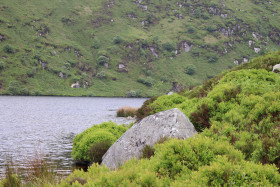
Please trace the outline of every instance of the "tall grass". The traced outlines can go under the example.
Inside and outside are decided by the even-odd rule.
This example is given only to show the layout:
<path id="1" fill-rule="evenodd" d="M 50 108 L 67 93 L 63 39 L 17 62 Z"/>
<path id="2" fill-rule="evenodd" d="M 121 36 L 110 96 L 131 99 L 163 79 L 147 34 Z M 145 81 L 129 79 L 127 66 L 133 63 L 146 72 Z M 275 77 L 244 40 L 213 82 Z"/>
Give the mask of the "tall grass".
<path id="1" fill-rule="evenodd" d="M 119 117 L 126 117 L 130 116 L 132 117 L 136 116 L 136 115 L 138 108 L 135 108 L 126 106 L 124 107 L 123 107 L 119 109 L 118 108 L 117 115 Z"/>
<path id="2" fill-rule="evenodd" d="M 3 178 L 0 182 L 0 186 L 8 187 L 29 186 L 43 186 L 47 184 L 52 185 L 58 184 L 61 181 L 62 177 L 53 170 L 53 167 L 48 164 L 45 159 L 43 154 L 41 153 L 35 152 L 34 156 L 31 158 L 27 158 L 22 166 L 19 166 L 11 160 L 7 162 L 6 167 L 5 178 Z"/>

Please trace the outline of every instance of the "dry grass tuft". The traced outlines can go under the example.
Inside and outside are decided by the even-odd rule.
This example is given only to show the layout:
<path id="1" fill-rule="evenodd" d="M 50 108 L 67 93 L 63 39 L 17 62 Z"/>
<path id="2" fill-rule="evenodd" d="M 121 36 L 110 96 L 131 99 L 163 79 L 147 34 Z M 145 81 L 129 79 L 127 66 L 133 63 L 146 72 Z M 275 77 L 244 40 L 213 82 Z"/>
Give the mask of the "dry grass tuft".
<path id="1" fill-rule="evenodd" d="M 125 106 L 127 107 L 123 107 L 119 109 L 118 108 L 117 115 L 119 117 L 126 117 L 130 116 L 133 117 L 135 116 L 138 110 L 138 108 L 129 107 Z"/>

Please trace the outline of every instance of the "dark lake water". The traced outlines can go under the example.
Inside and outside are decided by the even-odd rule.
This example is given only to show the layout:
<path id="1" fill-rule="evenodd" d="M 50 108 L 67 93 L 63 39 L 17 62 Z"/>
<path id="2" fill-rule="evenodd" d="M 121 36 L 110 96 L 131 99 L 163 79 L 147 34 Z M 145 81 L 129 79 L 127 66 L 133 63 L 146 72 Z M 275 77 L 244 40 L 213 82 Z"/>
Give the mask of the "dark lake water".
<path id="1" fill-rule="evenodd" d="M 116 110 L 123 106 L 140 107 L 146 99 L 122 98 L 97 98 L 75 97 L 22 97 L 0 96 L 0 177 L 4 175 L 5 165 L 7 160 L 12 158 L 15 164 L 19 167 L 30 157 L 34 156 L 36 152 L 42 153 L 48 162 L 53 164 L 57 172 L 64 174 L 72 172 L 74 162 L 71 157 L 72 143 L 74 136 L 95 124 L 97 124 L 111 120 L 120 124 L 124 123 L 128 124 L 132 121 L 125 118 L 116 118 Z"/>

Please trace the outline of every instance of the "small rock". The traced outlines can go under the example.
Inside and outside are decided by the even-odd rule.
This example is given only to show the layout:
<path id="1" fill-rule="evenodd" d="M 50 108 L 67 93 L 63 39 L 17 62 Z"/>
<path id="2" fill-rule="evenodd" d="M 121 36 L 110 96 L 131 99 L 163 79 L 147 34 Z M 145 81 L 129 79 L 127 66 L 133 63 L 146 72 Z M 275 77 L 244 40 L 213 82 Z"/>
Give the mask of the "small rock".
<path id="1" fill-rule="evenodd" d="M 273 72 L 278 73 L 280 73 L 280 64 L 278 64 L 273 67 Z"/>
<path id="2" fill-rule="evenodd" d="M 174 92 L 169 92 L 167 95 L 169 96 L 174 94 Z"/>
<path id="3" fill-rule="evenodd" d="M 151 46 L 149 47 L 153 55 L 157 58 L 158 58 L 158 54 L 156 52 L 154 47 Z"/>
<path id="4" fill-rule="evenodd" d="M 259 48 L 255 47 L 254 49 L 255 53 L 259 53 L 261 49 L 262 48 Z"/>
<path id="5" fill-rule="evenodd" d="M 64 78 L 64 76 L 62 72 L 60 72 L 59 75 L 59 77 Z"/>
<path id="6" fill-rule="evenodd" d="M 228 15 L 226 14 L 221 14 L 222 19 L 223 18 L 227 18 Z"/>
<path id="7" fill-rule="evenodd" d="M 71 88 L 80 88 L 80 86 L 79 82 L 75 82 L 77 83 L 71 85 Z"/>
<path id="8" fill-rule="evenodd" d="M 104 65 L 105 68 L 108 68 L 109 67 L 109 63 L 105 62 Z"/>

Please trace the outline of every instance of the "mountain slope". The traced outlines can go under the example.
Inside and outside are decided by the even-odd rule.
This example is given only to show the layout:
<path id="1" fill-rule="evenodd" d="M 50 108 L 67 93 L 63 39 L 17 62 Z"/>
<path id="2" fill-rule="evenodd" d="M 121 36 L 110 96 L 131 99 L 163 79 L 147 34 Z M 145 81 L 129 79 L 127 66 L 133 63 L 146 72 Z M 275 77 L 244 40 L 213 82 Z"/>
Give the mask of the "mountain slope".
<path id="1" fill-rule="evenodd" d="M 2 0 L 0 6 L 0 93 L 18 95 L 61 95 L 118 96 L 151 96 L 165 93 L 172 88 L 172 83 L 177 82 L 183 87 L 187 88 L 192 85 L 196 85 L 222 71 L 233 67 L 266 52 L 280 49 L 280 32 L 279 17 L 280 2 L 251 0 L 245 1 L 214 0 L 210 2 L 205 0 L 180 0 L 132 1 L 114 0 L 110 1 L 102 0 L 82 0 L 78 1 L 70 0 L 55 0 L 51 1 L 39 0 Z M 71 88 L 72 84 L 78 82 L 81 88 Z"/>

